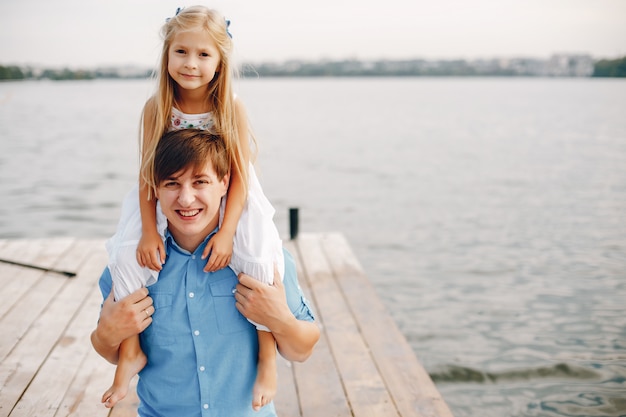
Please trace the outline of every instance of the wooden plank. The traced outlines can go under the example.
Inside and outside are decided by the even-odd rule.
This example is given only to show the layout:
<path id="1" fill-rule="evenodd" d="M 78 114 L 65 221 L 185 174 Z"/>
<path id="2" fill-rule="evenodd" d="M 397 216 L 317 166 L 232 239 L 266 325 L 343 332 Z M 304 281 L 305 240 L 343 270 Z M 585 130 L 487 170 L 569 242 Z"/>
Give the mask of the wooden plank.
<path id="1" fill-rule="evenodd" d="M 48 293 L 56 296 L 51 300 L 48 295 L 43 306 L 30 304 L 31 308 L 41 312 L 33 323 L 27 325 L 27 331 L 3 361 L 0 370 L 0 384 L 3 388 L 0 392 L 0 404 L 5 405 L 0 410 L 0 416 L 6 416 L 12 407 L 21 397 L 24 401 L 25 390 L 29 386 L 45 360 L 50 360 L 49 353 L 60 338 L 68 323 L 83 302 L 86 291 L 74 292 L 72 286 L 80 285 L 87 278 L 79 278 L 69 279 L 58 275 L 44 274 L 47 279 L 41 279 L 36 291 L 32 291 L 24 299 L 29 302 L 36 300 L 38 293 Z M 91 247 L 83 242 L 75 245 L 62 256 L 58 263 L 69 265 L 79 265 L 89 254 Z M 93 286 L 93 281 L 88 283 Z M 27 413 L 23 415 L 35 415 Z"/>
<path id="2" fill-rule="evenodd" d="M 95 276 L 101 271 L 106 259 L 101 252 L 90 250 L 90 255 L 83 263 L 76 278 L 71 280 L 58 297 L 59 302 L 71 298 L 79 301 L 67 312 L 71 314 L 69 324 L 54 346 L 47 359 L 40 368 L 12 413 L 10 417 L 18 417 L 36 415 L 43 416 L 68 415 L 78 407 L 84 395 L 85 385 L 83 370 L 90 367 L 85 361 L 92 349 L 88 342 L 90 333 L 94 324 L 93 313 L 89 314 L 84 308 L 87 303 L 98 300 Z M 104 417 L 108 414 L 108 410 L 95 411 L 89 415 Z M 94 249 L 94 243 L 89 242 L 84 245 Z"/>
<path id="3" fill-rule="evenodd" d="M 448 407 L 379 299 L 344 237 L 340 234 L 314 235 L 301 234 L 298 240 L 284 242 L 295 258 L 302 290 L 312 306 L 322 333 L 312 356 L 305 363 L 291 363 L 278 358 L 279 388 L 275 401 L 279 415 L 309 417 L 356 417 L 373 416 L 416 417 L 452 417 Z M 32 239 L 28 240 L 0 240 L 0 252 L 45 265 L 80 271 L 76 279 L 13 266 L 0 265 L 0 285 L 14 281 L 28 281 L 23 287 L 13 287 L 20 296 L 0 317 L 0 354 L 0 407 L 0 417 L 42 416 L 135 417 L 138 403 L 135 389 L 110 412 L 100 402 L 101 396 L 112 380 L 115 368 L 97 355 L 89 342 L 89 335 L 96 323 L 102 301 L 97 282 L 106 261 L 103 240 L 77 240 L 67 251 L 67 240 Z"/>
<path id="4" fill-rule="evenodd" d="M 0 276 L 1 284 L 3 289 L 0 293 L 0 318 L 6 315 L 20 298 L 39 278 L 43 274 L 40 272 L 36 273 L 29 269 L 6 263 L 0 262 Z M 21 258 L 23 261 L 28 262 L 35 259 L 44 248 L 40 241 L 21 239 L 11 242 L 7 242 L 0 251 L 0 257 L 5 259 L 14 260 Z M 30 258 L 23 257 L 26 253 Z"/>
<path id="5" fill-rule="evenodd" d="M 49 301 L 60 287 L 66 282 L 67 278 L 56 274 L 47 275 L 40 270 L 18 267 L 12 266 L 17 275 L 6 274 L 2 276 L 2 309 L 6 309 L 0 321 L 0 334 L 4 335 L 0 341 L 0 360 L 3 360 L 19 341 L 23 334 L 42 312 Z M 68 249 L 71 239 L 52 240 L 48 243 L 58 243 L 45 245 L 46 241 L 40 240 L 20 240 L 11 245 L 2 252 L 13 258 L 24 262 L 41 261 L 43 265 L 51 266 L 60 255 Z"/>
<path id="6" fill-rule="evenodd" d="M 311 287 L 313 278 L 307 268 L 307 261 L 308 255 L 302 252 L 297 241 L 291 241 L 286 246 L 294 256 L 296 263 L 300 284 L 312 308 L 321 331 L 320 338 L 310 358 L 303 363 L 293 363 L 296 387 L 299 394 L 300 407 L 303 417 L 311 417 L 324 416 L 337 417 L 352 416 L 337 369 L 328 344 L 328 340 L 324 330 L 323 318 L 320 314 L 315 298 L 315 294 Z"/>
<path id="7" fill-rule="evenodd" d="M 300 417 L 301 413 L 300 404 L 298 396 L 298 391 L 295 378 L 293 363 L 278 355 L 277 360 L 278 384 L 277 394 L 274 400 L 276 411 L 279 416 L 287 416 Z M 292 247 L 287 247 L 291 254 L 295 257 Z"/>
<path id="8" fill-rule="evenodd" d="M 4 259 L 13 260 L 45 267 L 52 267 L 61 254 L 70 247 L 72 239 L 65 238 L 61 239 L 20 239 L 6 244 L 0 251 L 0 257 Z M 40 271 L 8 264 L 0 263 L 0 278 L 3 290 L 0 294 L 0 317 L 4 316 L 36 283 L 44 274 Z"/>
<path id="9" fill-rule="evenodd" d="M 277 363 L 279 380 L 278 391 L 274 403 L 278 415 L 299 417 L 302 415 L 298 389 L 296 379 L 294 366 L 295 364 L 279 356 Z M 284 241 L 284 246 L 291 254 L 296 262 L 297 272 L 300 281 L 303 281 L 303 273 L 298 264 L 297 253 L 297 248 L 288 241 Z"/>
<path id="10" fill-rule="evenodd" d="M 343 384 L 354 417 L 368 416 L 375 417 L 392 416 L 397 417 L 397 412 L 383 381 L 373 362 L 368 348 L 337 284 L 335 274 L 327 260 L 320 239 L 315 236 L 303 235 L 298 238 L 298 244 L 304 259 L 305 267 L 311 278 L 311 284 L 322 318 L 329 345 Z"/>
<path id="11" fill-rule="evenodd" d="M 103 247 L 94 250 L 92 255 L 81 270 L 79 274 L 85 274 L 88 282 L 92 283 L 84 303 L 75 316 L 74 323 L 65 334 L 64 338 L 72 337 L 85 345 L 86 351 L 82 363 L 76 371 L 75 376 L 60 405 L 56 416 L 86 416 L 103 417 L 109 415 L 109 410 L 104 407 L 100 401 L 102 394 L 110 382 L 114 368 L 98 355 L 89 342 L 89 336 L 96 324 L 102 299 L 98 286 L 98 279 L 106 264 L 107 258 L 105 251 Z M 66 360 L 72 360 L 65 355 Z"/>
<path id="12" fill-rule="evenodd" d="M 382 374 L 401 416 L 424 416 L 453 417 L 431 379 L 418 360 L 405 338 L 401 333 L 377 295 L 372 285 L 366 276 L 344 237 L 339 234 L 328 234 L 323 237 L 323 243 L 326 254 L 336 274 L 347 304 L 356 318 L 372 353 L 372 357 Z"/>
<path id="13" fill-rule="evenodd" d="M 42 255 L 40 255 L 39 264 L 41 266 L 47 267 L 52 266 L 58 261 L 58 255 L 63 252 L 64 248 L 67 248 L 73 244 L 76 240 L 76 238 L 70 237 L 60 237 L 56 238 L 15 239 L 7 240 L 8 246 L 3 250 L 3 254 L 9 248 L 17 247 L 24 250 L 12 251 L 15 253 L 8 259 L 20 262 L 28 262 L 32 260 L 31 254 L 25 249 L 35 247 L 41 249 Z M 61 250 L 57 249 L 61 246 Z"/>
<path id="14" fill-rule="evenodd" d="M 55 416 L 88 417 L 102 417 L 109 416 L 110 410 L 105 407 L 100 401 L 103 391 L 110 384 L 113 366 L 102 366 L 102 359 L 95 351 L 87 341 L 87 353 L 81 365 L 78 370 L 72 383 L 61 403 Z M 136 417 L 136 409 L 135 414 L 131 417 Z"/>
<path id="15" fill-rule="evenodd" d="M 278 386 L 277 392 L 274 403 L 276 410 L 278 416 L 290 416 L 297 417 L 301 416 L 298 394 L 295 383 L 293 366 L 292 362 L 286 360 L 279 355 L 277 356 Z"/>
<path id="16" fill-rule="evenodd" d="M 8 354 L 9 355 L 31 326 L 37 325 L 37 321 L 44 313 L 47 306 L 53 299 L 56 294 L 65 284 L 68 279 L 50 274 L 42 273 L 38 271 L 29 271 L 24 273 L 21 279 L 28 280 L 36 280 L 35 285 L 20 298 L 16 300 L 16 303 L 10 311 L 4 316 L 0 322 L 0 332 L 3 336 L 0 340 L 0 361 L 4 361 Z"/>

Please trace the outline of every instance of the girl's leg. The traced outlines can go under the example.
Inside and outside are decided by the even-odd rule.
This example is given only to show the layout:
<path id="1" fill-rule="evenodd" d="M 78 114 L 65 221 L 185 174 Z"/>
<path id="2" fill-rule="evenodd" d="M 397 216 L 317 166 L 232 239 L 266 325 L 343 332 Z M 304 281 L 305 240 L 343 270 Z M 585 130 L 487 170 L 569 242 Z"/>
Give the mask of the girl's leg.
<path id="1" fill-rule="evenodd" d="M 277 389 L 276 349 L 276 345 L 275 340 L 271 332 L 258 330 L 259 348 L 259 353 L 257 369 L 257 375 L 253 390 L 253 398 L 252 405 L 254 410 L 257 411 L 262 407 L 266 405 L 272 401 L 276 393 Z"/>
<path id="2" fill-rule="evenodd" d="M 146 365 L 147 359 L 141 348 L 138 335 L 136 335 L 124 340 L 120 345 L 119 354 L 119 358 L 116 370 L 113 385 L 102 395 L 102 401 L 107 408 L 112 408 L 127 395 L 128 390 L 131 379 Z"/>

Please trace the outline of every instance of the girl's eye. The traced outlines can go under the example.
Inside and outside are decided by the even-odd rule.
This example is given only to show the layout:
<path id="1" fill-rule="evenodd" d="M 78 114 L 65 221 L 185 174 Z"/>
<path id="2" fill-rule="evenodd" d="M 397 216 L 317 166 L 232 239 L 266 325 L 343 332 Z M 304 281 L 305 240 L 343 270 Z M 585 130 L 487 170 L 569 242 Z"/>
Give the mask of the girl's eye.
<path id="1" fill-rule="evenodd" d="M 168 181 L 163 184 L 164 187 L 171 188 L 176 186 L 177 184 L 177 183 L 172 181 Z"/>
<path id="2" fill-rule="evenodd" d="M 209 57 L 209 54 L 205 53 L 201 53 L 200 56 L 205 57 Z"/>
<path id="3" fill-rule="evenodd" d="M 174 51 L 179 54 L 184 54 L 185 52 L 185 51 L 181 49 L 178 49 Z"/>

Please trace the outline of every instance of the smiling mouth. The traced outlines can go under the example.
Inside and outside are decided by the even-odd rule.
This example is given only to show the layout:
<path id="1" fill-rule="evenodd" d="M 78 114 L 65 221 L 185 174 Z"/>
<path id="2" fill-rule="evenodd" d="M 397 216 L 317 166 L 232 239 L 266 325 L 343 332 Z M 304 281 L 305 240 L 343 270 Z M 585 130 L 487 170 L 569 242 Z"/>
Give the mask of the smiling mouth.
<path id="1" fill-rule="evenodd" d="M 177 212 L 181 217 L 190 218 L 195 216 L 200 213 L 201 210 L 199 209 L 195 209 L 193 210 L 177 210 Z"/>

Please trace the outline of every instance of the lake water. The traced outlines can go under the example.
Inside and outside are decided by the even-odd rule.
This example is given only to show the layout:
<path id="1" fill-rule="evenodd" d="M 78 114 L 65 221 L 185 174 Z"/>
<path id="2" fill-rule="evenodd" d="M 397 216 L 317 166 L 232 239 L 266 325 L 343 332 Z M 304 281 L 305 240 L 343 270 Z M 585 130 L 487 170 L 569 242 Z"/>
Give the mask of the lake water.
<path id="1" fill-rule="evenodd" d="M 238 81 L 237 92 L 244 101 L 260 144 L 258 171 L 267 194 L 277 208 L 276 223 L 287 237 L 287 207 L 299 206 L 302 232 L 340 231 L 345 234 L 384 302 L 457 417 L 556 416 L 626 416 L 626 81 L 588 79 L 390 78 L 386 79 L 278 79 Z M 153 89 L 150 81 L 100 81 L 0 83 L 0 238 L 68 236 L 105 237 L 113 233 L 121 200 L 137 176 L 137 131 L 141 106 Z"/>

